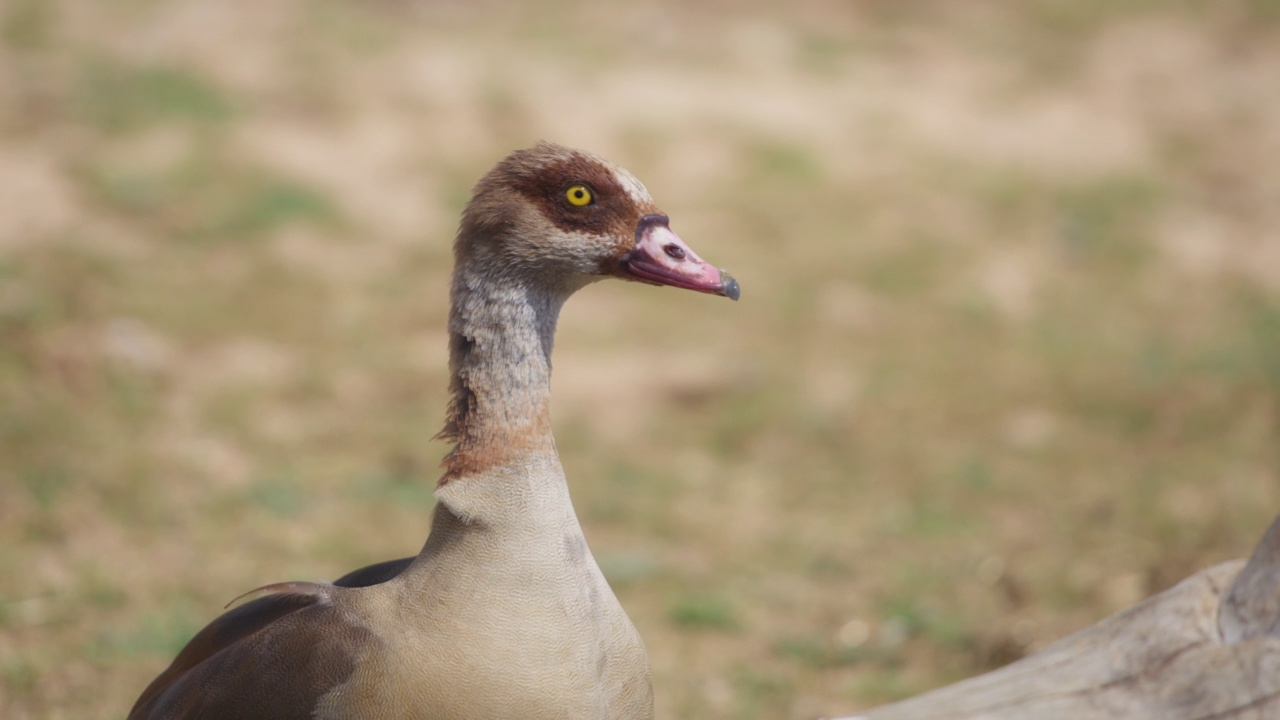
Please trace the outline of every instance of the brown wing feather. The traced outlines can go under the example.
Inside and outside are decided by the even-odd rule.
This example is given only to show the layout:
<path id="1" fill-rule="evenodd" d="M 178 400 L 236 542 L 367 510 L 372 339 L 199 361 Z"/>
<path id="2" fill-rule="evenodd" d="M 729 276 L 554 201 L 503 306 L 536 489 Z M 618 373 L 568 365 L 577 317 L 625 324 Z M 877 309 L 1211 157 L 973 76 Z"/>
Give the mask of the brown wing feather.
<path id="1" fill-rule="evenodd" d="M 366 587 L 383 583 L 399 575 L 417 558 L 415 557 L 404 558 L 376 563 L 350 572 L 333 582 L 334 586 L 354 588 Z"/>
<path id="2" fill-rule="evenodd" d="M 288 584 L 289 592 L 261 597 L 226 612 L 197 634 L 178 655 L 172 664 L 145 689 L 129 715 L 129 720 L 193 719 L 222 720 L 309 720 L 318 699 L 349 676 L 362 649 L 376 638 L 339 605 L 332 586 L 306 583 Z"/>

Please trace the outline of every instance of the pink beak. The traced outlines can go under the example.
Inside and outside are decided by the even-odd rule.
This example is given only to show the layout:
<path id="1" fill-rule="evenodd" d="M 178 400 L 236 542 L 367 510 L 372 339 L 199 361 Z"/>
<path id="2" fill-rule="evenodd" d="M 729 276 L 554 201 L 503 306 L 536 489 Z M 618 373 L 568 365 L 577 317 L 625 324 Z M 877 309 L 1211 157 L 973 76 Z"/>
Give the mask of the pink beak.
<path id="1" fill-rule="evenodd" d="M 621 261 L 622 274 L 628 278 L 657 285 L 664 285 L 724 296 L 736 301 L 740 295 L 739 284 L 733 277 L 705 262 L 670 229 L 667 216 L 652 214 L 641 218 L 637 226 L 635 247 Z"/>

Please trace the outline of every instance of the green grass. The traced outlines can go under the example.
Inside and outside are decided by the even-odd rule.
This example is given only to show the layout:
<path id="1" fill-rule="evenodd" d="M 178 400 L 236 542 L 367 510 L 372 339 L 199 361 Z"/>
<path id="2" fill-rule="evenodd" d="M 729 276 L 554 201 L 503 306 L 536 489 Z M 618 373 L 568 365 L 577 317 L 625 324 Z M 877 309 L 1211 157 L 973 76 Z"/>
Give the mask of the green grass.
<path id="1" fill-rule="evenodd" d="M 23 0 L 9 5 L 9 11 L 0 22 L 0 35 L 5 45 L 16 50 L 33 51 L 45 48 L 50 42 L 50 32 L 55 20 L 53 6 L 40 0 Z"/>
<path id="2" fill-rule="evenodd" d="M 161 655 L 176 655 L 191 637 L 204 625 L 192 608 L 180 606 L 161 614 L 147 616 L 138 626 L 121 629 L 104 630 L 88 647 L 89 660 L 108 667 L 133 658 Z"/>
<path id="3" fill-rule="evenodd" d="M 720 630 L 732 630 L 737 628 L 738 624 L 730 603 L 722 597 L 703 595 L 682 598 L 672 603 L 669 613 L 670 620 L 680 627 L 695 629 L 702 628 Z"/>
<path id="4" fill-rule="evenodd" d="M 213 124 L 224 123 L 232 119 L 235 110 L 225 95 L 203 77 L 182 69 L 163 66 L 142 66 L 120 63 L 110 58 L 96 57 L 85 61 L 82 75 L 77 88 L 77 102 L 79 113 L 89 125 L 114 133 L 135 131 L 150 125 L 173 122 Z"/>

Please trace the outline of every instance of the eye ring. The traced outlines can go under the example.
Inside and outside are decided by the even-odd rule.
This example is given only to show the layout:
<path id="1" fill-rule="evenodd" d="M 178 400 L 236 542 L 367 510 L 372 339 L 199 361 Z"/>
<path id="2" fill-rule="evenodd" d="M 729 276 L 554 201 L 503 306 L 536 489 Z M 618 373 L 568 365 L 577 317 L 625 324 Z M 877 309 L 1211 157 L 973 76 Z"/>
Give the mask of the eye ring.
<path id="1" fill-rule="evenodd" d="M 565 192 L 565 197 L 569 204 L 575 207 L 584 207 L 594 203 L 594 194 L 590 188 L 579 182 L 568 187 Z"/>

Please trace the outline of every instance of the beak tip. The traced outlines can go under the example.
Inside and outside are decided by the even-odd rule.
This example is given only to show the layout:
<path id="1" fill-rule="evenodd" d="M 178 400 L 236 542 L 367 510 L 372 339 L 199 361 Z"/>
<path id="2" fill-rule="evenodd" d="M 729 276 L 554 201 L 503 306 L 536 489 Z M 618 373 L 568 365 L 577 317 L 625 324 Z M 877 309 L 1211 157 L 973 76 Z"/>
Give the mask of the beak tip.
<path id="1" fill-rule="evenodd" d="M 721 271 L 723 287 L 722 292 L 723 295 L 734 301 L 738 301 L 740 297 L 740 287 L 738 281 L 728 274 Z"/>

